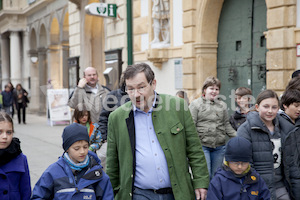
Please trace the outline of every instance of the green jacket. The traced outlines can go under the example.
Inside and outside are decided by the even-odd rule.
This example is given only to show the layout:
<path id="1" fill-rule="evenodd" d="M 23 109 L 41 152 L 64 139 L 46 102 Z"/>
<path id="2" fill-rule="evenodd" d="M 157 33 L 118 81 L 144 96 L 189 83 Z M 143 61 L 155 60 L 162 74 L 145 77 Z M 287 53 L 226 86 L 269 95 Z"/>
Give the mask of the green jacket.
<path id="1" fill-rule="evenodd" d="M 156 135 L 163 150 L 168 164 L 170 179 L 174 196 L 176 200 L 195 200 L 194 189 L 199 188 L 208 188 L 209 182 L 209 176 L 205 158 L 199 138 L 189 110 L 183 99 L 167 95 L 158 95 L 157 103 L 152 113 L 152 120 Z M 108 124 L 108 130 L 107 169 L 107 173 L 109 176 L 114 190 L 116 194 L 115 200 L 128 200 L 132 199 L 132 190 L 135 174 L 135 143 L 134 120 L 131 102 L 128 102 L 110 114 Z M 193 180 L 189 171 L 190 165 L 193 175 Z"/>

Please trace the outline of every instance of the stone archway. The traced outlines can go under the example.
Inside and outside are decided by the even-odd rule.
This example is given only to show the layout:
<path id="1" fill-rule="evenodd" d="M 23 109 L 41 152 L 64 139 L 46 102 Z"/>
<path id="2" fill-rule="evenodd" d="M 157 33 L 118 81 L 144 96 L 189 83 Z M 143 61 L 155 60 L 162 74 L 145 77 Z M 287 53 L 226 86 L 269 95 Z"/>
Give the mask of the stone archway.
<path id="1" fill-rule="evenodd" d="M 218 23 L 224 0 L 187 0 L 183 6 L 183 38 L 185 38 L 183 48 L 183 81 L 184 87 L 188 92 L 191 99 L 198 97 L 201 92 L 202 84 L 206 77 L 211 75 L 216 77 L 217 73 L 217 53 L 218 43 L 217 39 L 218 29 Z M 267 10 L 267 25 L 268 31 L 265 32 L 267 43 L 267 47 L 268 51 L 266 56 L 267 64 L 267 88 L 272 89 L 279 92 L 283 90 L 289 79 L 291 73 L 296 67 L 295 44 L 295 36 L 294 28 L 296 25 L 296 2 L 290 2 L 266 0 Z M 291 17 L 285 17 L 287 12 Z"/>
<path id="2" fill-rule="evenodd" d="M 194 1 L 190 0 L 183 8 L 184 9 L 183 20 L 184 31 L 183 32 L 183 37 L 186 38 L 183 47 L 183 75 L 184 73 L 183 80 L 184 86 L 187 90 L 191 99 L 197 98 L 201 93 L 202 84 L 207 76 L 216 76 L 217 50 L 218 44 L 217 46 L 218 23 L 223 3 L 223 0 L 212 0 Z M 190 34 L 196 31 L 196 35 Z M 190 37 L 190 40 L 187 38 Z"/>

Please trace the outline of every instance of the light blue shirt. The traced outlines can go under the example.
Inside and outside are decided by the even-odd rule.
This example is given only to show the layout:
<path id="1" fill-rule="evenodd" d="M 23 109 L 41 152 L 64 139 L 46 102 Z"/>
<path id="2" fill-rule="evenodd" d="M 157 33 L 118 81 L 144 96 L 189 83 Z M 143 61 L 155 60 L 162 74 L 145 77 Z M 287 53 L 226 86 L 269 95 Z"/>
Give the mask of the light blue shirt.
<path id="1" fill-rule="evenodd" d="M 135 127 L 136 141 L 136 169 L 134 186 L 144 189 L 158 189 L 162 188 L 171 187 L 170 179 L 169 175 L 167 162 L 163 151 L 157 138 L 156 134 L 154 130 L 152 119 L 152 115 L 153 107 L 146 113 L 137 108 L 133 105 Z M 153 106 L 156 104 L 154 99 Z M 155 94 L 155 100 L 156 98 L 156 92 Z"/>

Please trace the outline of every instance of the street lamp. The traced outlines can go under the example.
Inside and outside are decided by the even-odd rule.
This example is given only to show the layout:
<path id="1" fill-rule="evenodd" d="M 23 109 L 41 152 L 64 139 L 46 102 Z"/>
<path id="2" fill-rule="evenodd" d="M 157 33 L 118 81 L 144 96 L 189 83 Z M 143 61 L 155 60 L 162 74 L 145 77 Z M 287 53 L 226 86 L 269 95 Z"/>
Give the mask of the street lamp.
<path id="1" fill-rule="evenodd" d="M 38 60 L 38 57 L 36 55 L 32 55 L 30 58 L 31 62 L 34 64 L 36 64 Z"/>

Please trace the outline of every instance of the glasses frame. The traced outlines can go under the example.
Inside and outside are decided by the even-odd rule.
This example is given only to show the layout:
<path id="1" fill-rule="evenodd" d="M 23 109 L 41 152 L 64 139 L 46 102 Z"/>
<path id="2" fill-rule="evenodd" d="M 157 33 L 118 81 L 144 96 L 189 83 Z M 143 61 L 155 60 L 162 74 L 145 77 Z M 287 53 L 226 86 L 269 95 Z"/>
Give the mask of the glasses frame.
<path id="1" fill-rule="evenodd" d="M 244 167 L 245 166 L 249 163 L 247 162 L 243 162 L 239 161 L 241 162 L 236 162 L 230 161 L 231 164 L 237 167 L 241 165 L 242 166 Z"/>
<path id="2" fill-rule="evenodd" d="M 127 92 L 129 94 L 134 94 L 136 91 L 141 94 L 144 93 L 146 88 L 151 85 L 153 80 L 152 80 L 145 86 L 141 86 L 137 88 L 128 89 L 126 85 L 125 88 L 125 92 Z"/>

